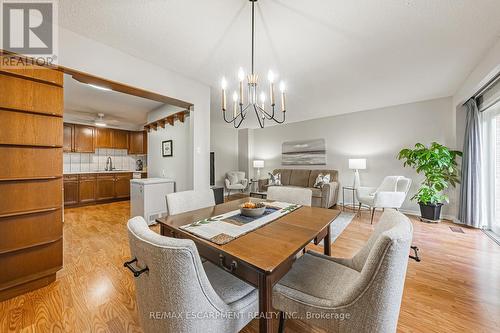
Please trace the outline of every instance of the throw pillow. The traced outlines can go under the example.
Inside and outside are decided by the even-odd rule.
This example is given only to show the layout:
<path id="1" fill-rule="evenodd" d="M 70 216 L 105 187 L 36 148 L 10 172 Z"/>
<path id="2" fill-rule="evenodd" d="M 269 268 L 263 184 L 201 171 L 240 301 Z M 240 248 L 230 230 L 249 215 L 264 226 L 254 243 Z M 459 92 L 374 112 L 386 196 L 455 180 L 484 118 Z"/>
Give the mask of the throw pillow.
<path id="1" fill-rule="evenodd" d="M 269 182 L 269 186 L 280 186 L 282 185 L 281 180 L 281 175 L 282 174 L 278 173 L 274 175 L 271 173 L 269 173 L 270 178 Z"/>
<path id="2" fill-rule="evenodd" d="M 324 175 L 320 173 L 317 177 L 314 186 L 316 188 L 322 188 L 324 184 L 326 184 L 330 182 L 330 178 L 331 178 L 330 174 L 328 174 Z"/>

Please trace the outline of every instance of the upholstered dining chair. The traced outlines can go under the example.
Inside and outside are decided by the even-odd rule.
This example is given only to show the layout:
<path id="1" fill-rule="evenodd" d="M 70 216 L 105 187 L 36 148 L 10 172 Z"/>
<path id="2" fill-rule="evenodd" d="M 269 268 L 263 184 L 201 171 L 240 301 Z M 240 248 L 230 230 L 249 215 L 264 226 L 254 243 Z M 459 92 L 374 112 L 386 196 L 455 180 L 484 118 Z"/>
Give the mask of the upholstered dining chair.
<path id="1" fill-rule="evenodd" d="M 133 263 L 127 262 L 137 272 L 144 271 L 135 277 L 136 296 L 141 326 L 146 333 L 167 332 L 190 333 L 194 332 L 231 333 L 238 332 L 253 319 L 253 314 L 258 311 L 258 290 L 209 262 L 202 263 L 196 247 L 193 241 L 162 236 L 149 229 L 143 217 L 134 217 L 128 221 L 128 234 L 131 254 L 134 259 Z"/>
<path id="2" fill-rule="evenodd" d="M 295 262 L 292 268 L 273 288 L 273 307 L 281 312 L 280 333 L 284 330 L 285 313 L 293 314 L 305 319 L 311 324 L 330 332 L 396 332 L 397 324 L 408 261 L 408 257 L 413 231 L 411 222 L 406 216 L 389 208 L 384 213 L 371 236 L 363 248 L 353 257 L 349 259 L 334 258 L 313 252 L 308 252 Z"/>
<path id="3" fill-rule="evenodd" d="M 279 201 L 297 204 L 305 206 L 311 206 L 312 198 L 312 190 L 305 188 L 301 188 L 274 186 L 270 186 L 267 190 L 267 200 Z"/>
<path id="4" fill-rule="evenodd" d="M 232 190 L 235 190 L 243 192 L 247 187 L 248 185 L 248 180 L 245 176 L 245 172 L 241 171 L 230 171 L 226 173 L 225 184 L 227 190 L 228 196 L 229 196 Z"/>
<path id="5" fill-rule="evenodd" d="M 361 206 L 365 205 L 369 207 L 371 212 L 371 223 L 373 223 L 374 213 L 377 208 L 390 208 L 399 209 L 405 200 L 411 185 L 411 179 L 401 176 L 386 176 L 382 183 L 378 188 L 372 187 L 358 187 L 356 190 L 356 196 L 359 203 L 358 214 L 361 214 Z"/>
<path id="6" fill-rule="evenodd" d="M 215 200 L 213 190 L 209 189 L 205 190 L 194 190 L 179 192 L 169 193 L 166 197 L 168 214 L 171 215 L 179 214 L 185 212 L 199 209 L 216 205 L 215 204 Z"/>

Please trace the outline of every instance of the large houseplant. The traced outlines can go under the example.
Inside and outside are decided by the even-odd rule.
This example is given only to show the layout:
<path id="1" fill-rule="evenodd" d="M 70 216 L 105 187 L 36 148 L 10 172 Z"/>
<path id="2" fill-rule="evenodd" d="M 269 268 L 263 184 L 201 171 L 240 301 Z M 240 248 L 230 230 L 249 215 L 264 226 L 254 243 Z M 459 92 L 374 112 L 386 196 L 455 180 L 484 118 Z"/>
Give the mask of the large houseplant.
<path id="1" fill-rule="evenodd" d="M 398 159 L 404 160 L 404 166 L 409 166 L 415 169 L 418 174 L 423 174 L 425 178 L 417 192 L 412 198 L 416 200 L 419 204 L 422 218 L 431 221 L 436 221 L 440 219 L 441 208 L 444 203 L 448 203 L 448 196 L 442 192 L 451 185 L 454 187 L 459 183 L 459 175 L 460 171 L 456 160 L 458 156 L 462 156 L 461 151 L 452 150 L 447 147 L 433 141 L 428 147 L 418 142 L 413 149 L 409 148 L 402 149 L 398 155 Z"/>

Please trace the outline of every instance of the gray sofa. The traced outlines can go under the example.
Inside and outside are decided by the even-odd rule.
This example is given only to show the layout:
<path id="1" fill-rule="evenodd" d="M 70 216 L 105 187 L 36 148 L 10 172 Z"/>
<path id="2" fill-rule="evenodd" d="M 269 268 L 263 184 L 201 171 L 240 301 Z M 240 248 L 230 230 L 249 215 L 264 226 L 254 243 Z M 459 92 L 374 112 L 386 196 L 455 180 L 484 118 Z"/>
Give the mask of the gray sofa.
<path id="1" fill-rule="evenodd" d="M 338 179 L 338 170 L 322 170 L 300 169 L 273 169 L 273 174 L 281 173 L 281 178 L 282 186 L 289 187 L 299 187 L 312 189 L 312 206 L 316 207 L 329 208 L 336 205 L 339 190 Z M 330 183 L 323 185 L 322 189 L 314 187 L 315 180 L 320 173 L 325 174 L 331 174 L 331 179 Z M 266 191 L 269 186 L 268 179 L 266 182 L 258 184 L 260 185 L 259 190 Z"/>

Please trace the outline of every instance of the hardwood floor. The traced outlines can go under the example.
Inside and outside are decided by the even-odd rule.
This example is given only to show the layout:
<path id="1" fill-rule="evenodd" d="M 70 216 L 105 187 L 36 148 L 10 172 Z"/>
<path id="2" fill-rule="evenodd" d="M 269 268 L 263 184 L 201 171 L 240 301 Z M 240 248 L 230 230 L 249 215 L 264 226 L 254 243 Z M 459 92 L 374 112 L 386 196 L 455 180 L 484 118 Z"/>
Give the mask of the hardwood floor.
<path id="1" fill-rule="evenodd" d="M 57 280 L 49 286 L 27 294 L 0 303 L 0 332 L 141 332 L 136 311 L 133 276 L 123 267 L 123 262 L 130 257 L 125 224 L 129 216 L 129 201 L 107 204 L 75 208 L 65 210 L 64 237 L 64 268 L 57 273 Z M 398 332 L 497 332 L 500 325 L 500 247 L 479 230 L 462 228 L 464 234 L 454 232 L 450 229 L 451 223 L 426 224 L 411 218 L 414 225 L 414 244 L 420 246 L 422 259 L 420 264 L 410 259 L 398 327 Z M 346 257 L 353 255 L 364 243 L 373 228 L 369 222 L 369 213 L 364 213 L 361 218 L 356 218 L 332 246 L 333 256 Z M 287 332 L 323 332 L 298 321 L 287 321 Z M 258 326 L 255 320 L 242 331 L 248 333 L 258 333 Z"/>

